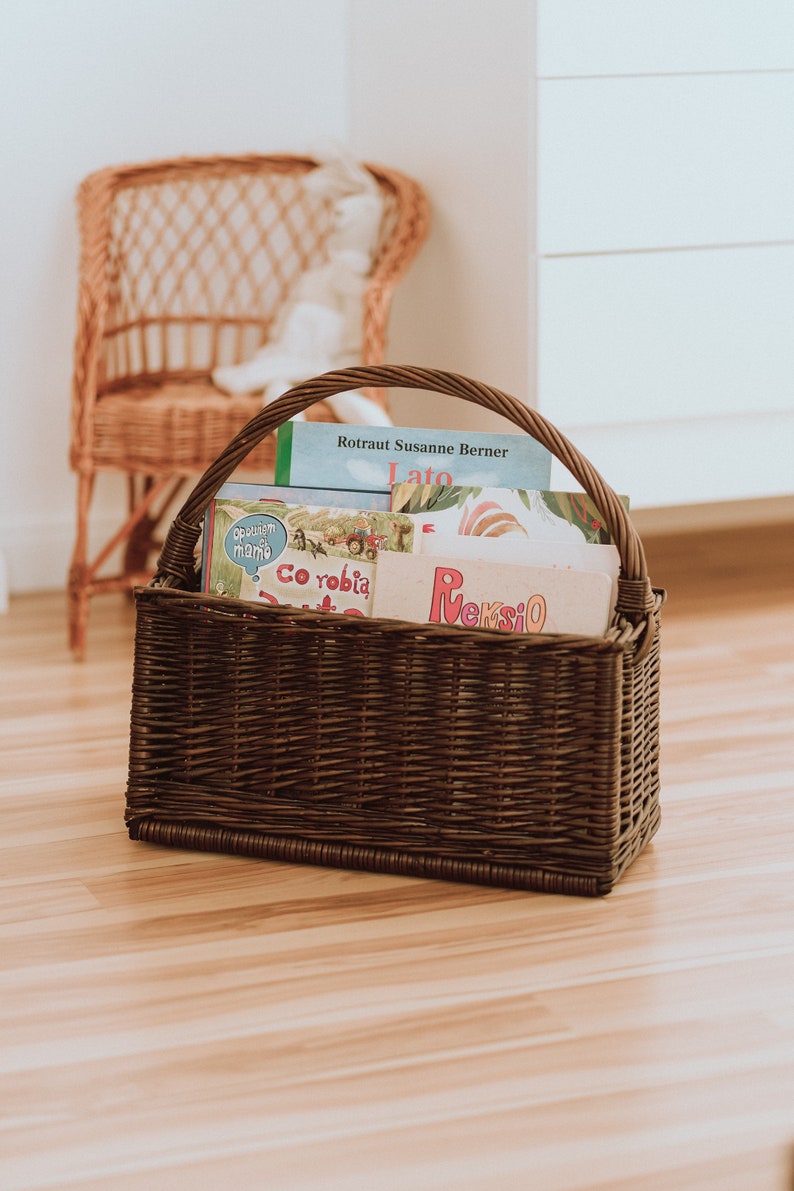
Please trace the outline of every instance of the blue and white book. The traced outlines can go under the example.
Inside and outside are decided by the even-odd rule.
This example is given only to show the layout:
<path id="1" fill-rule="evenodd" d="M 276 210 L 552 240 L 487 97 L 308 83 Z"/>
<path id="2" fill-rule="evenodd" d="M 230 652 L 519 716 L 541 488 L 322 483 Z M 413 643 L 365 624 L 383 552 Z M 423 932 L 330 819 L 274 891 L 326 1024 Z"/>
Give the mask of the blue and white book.
<path id="1" fill-rule="evenodd" d="M 551 456 L 548 450 L 525 433 L 505 434 L 418 428 L 359 426 L 334 423 L 288 421 L 278 429 L 275 480 L 278 485 L 323 486 L 388 493 L 395 483 L 404 482 L 440 485 L 469 485 L 547 489 L 550 483 Z"/>

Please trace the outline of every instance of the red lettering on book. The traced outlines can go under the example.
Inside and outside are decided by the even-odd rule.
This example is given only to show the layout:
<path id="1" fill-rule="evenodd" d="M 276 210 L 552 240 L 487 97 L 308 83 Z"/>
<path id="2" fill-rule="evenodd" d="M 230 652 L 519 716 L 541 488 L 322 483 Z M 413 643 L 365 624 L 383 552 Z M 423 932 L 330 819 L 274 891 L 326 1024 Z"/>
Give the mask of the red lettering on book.
<path id="1" fill-rule="evenodd" d="M 456 594 L 462 585 L 464 575 L 458 570 L 451 567 L 436 567 L 434 581 L 429 621 L 435 623 L 445 622 L 453 625 L 459 617 L 463 599 L 462 595 Z"/>

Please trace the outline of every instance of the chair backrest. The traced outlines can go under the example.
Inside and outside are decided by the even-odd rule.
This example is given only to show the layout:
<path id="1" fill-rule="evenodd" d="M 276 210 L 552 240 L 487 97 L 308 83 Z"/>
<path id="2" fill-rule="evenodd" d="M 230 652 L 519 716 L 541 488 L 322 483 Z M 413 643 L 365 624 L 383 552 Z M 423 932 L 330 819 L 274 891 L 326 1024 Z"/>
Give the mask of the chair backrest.
<path id="1" fill-rule="evenodd" d="M 326 260 L 326 243 L 332 227 L 333 205 L 300 183 L 316 162 L 302 156 L 245 156 L 190 158 L 103 169 L 86 178 L 77 193 L 81 235 L 81 272 L 75 368 L 75 385 L 96 395 L 150 381 L 207 376 L 216 366 L 244 362 L 262 345 L 274 320 L 301 274 Z M 363 313 L 363 363 L 382 362 L 390 294 L 427 234 L 427 203 L 419 185 L 395 171 L 369 166 L 384 196 L 384 214 Z"/>

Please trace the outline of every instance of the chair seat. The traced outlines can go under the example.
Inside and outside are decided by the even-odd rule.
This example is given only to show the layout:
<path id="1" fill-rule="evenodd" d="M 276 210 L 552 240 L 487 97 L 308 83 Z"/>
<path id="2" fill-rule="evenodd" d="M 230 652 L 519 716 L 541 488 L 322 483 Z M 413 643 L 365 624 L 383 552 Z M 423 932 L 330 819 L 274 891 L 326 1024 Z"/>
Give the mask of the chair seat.
<path id="1" fill-rule="evenodd" d="M 262 394 L 225 395 L 210 382 L 199 379 L 184 382 L 170 381 L 156 387 L 127 388 L 102 395 L 97 402 L 95 413 L 95 443 L 93 461 L 95 466 L 153 475 L 194 475 L 202 472 L 214 462 L 229 442 L 262 407 Z M 245 462 L 245 469 L 259 472 L 272 469 L 275 462 L 275 440 L 271 435 L 251 452 Z M 312 408 L 308 415 L 312 420 L 336 422 L 329 407 L 323 404 Z"/>

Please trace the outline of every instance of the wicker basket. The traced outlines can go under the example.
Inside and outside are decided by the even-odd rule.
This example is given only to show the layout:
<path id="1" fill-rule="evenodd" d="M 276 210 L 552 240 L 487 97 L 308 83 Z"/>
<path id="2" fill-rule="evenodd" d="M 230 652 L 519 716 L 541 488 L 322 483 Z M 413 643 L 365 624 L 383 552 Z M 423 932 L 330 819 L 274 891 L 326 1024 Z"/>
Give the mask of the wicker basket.
<path id="1" fill-rule="evenodd" d="M 659 820 L 659 614 L 665 593 L 651 588 L 641 543 L 616 493 L 550 423 L 515 399 L 480 383 L 447 372 L 374 365 L 331 373 L 299 385 L 254 418 L 202 477 L 171 526 L 152 584 L 136 590 L 137 616 L 126 819 L 132 839 L 196 849 L 593 897 L 607 893 L 655 833 Z M 612 535 L 622 561 L 616 614 L 606 636 L 524 635 L 372 619 L 234 602 L 199 593 L 194 557 L 206 505 L 248 452 L 287 418 L 332 394 L 372 385 L 422 389 L 453 395 L 500 414 L 549 448 L 593 499 Z"/>

